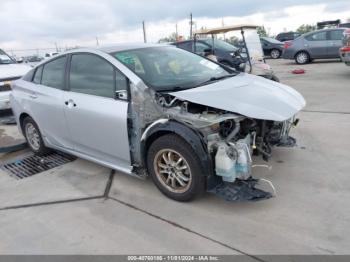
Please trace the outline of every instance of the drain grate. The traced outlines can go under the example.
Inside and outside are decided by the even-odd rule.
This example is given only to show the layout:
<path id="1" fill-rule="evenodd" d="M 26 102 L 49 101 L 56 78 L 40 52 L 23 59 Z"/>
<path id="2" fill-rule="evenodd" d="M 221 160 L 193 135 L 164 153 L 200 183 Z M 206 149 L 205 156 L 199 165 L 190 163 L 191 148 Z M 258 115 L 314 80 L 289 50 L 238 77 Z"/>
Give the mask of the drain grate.
<path id="1" fill-rule="evenodd" d="M 72 161 L 76 159 L 75 157 L 68 155 L 60 153 L 51 153 L 43 156 L 39 156 L 33 155 L 22 158 L 0 165 L 0 168 L 6 172 L 12 177 L 18 179 L 22 179 L 42 172 L 67 163 Z"/>

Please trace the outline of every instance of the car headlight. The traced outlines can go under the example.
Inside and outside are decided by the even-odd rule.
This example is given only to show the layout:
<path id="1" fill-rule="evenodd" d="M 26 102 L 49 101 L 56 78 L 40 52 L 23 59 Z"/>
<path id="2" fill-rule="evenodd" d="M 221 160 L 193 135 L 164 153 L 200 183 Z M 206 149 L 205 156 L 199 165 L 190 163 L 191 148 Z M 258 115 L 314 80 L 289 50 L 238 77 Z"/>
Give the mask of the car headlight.
<path id="1" fill-rule="evenodd" d="M 11 89 L 11 81 L 2 81 L 4 82 L 0 82 L 0 91 L 10 91 Z"/>

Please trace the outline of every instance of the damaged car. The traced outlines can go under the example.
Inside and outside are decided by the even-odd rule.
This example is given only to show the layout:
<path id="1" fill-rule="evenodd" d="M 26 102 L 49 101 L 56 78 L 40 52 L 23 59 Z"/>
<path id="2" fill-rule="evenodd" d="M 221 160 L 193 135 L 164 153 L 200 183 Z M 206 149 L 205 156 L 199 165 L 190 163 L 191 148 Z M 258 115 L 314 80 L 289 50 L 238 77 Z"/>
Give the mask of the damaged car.
<path id="1" fill-rule="evenodd" d="M 256 76 L 237 72 L 200 56 L 172 46 L 139 44 L 135 45 L 122 45 L 97 49 L 77 49 L 62 53 L 38 65 L 25 76 L 13 84 L 11 103 L 20 130 L 25 137 L 31 150 L 40 155 L 46 154 L 52 149 L 69 153 L 131 175 L 143 178 L 149 175 L 162 193 L 176 201 L 189 201 L 202 192 L 209 191 L 230 200 L 254 200 L 270 198 L 271 194 L 255 187 L 259 180 L 252 178 L 253 154 L 262 156 L 266 160 L 270 157 L 273 146 L 293 146 L 296 140 L 288 135 L 290 128 L 297 123 L 296 114 L 306 105 L 303 97 L 295 90 L 285 85 Z"/>

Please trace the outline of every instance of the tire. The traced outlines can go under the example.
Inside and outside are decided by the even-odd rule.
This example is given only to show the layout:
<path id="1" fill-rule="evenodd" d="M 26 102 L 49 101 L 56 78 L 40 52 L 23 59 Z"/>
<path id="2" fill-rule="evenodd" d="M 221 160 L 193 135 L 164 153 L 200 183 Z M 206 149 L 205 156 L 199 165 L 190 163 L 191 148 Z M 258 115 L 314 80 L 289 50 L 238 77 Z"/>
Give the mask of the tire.
<path id="1" fill-rule="evenodd" d="M 280 50 L 276 49 L 272 49 L 270 52 L 270 54 L 271 58 L 276 59 L 280 58 L 281 54 Z"/>
<path id="2" fill-rule="evenodd" d="M 306 64 L 310 62 L 310 57 L 308 53 L 304 51 L 302 51 L 298 53 L 295 56 L 295 60 L 297 64 Z"/>
<path id="3" fill-rule="evenodd" d="M 147 165 L 148 171 L 153 181 L 159 190 L 165 195 L 173 200 L 185 202 L 193 199 L 204 191 L 206 178 L 203 174 L 206 171 L 201 169 L 200 160 L 192 148 L 188 143 L 178 136 L 170 133 L 159 138 L 152 143 L 147 153 Z"/>
<path id="4" fill-rule="evenodd" d="M 35 154 L 40 156 L 48 153 L 51 151 L 46 147 L 45 146 L 40 131 L 37 124 L 35 122 L 31 117 L 26 117 L 23 121 L 22 125 L 25 138 L 30 148 Z"/>

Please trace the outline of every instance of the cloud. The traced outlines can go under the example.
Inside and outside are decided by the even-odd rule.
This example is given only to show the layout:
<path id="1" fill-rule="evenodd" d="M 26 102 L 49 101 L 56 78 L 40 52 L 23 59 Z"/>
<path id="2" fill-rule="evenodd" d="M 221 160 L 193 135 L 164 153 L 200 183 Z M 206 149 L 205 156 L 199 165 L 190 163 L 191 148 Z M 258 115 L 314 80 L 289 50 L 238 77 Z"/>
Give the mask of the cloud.
<path id="1" fill-rule="evenodd" d="M 232 17 L 227 21 L 238 21 L 240 17 L 254 21 L 265 22 L 272 26 L 273 22 L 289 15 L 284 9 L 297 5 L 315 5 L 326 0 L 286 0 L 282 1 L 270 0 L 234 0 L 171 0 L 130 0 L 126 1 L 116 0 L 1 0 L 1 32 L 0 45 L 13 48 L 38 47 L 45 45 L 52 45 L 58 41 L 67 45 L 76 44 L 92 44 L 96 36 L 104 40 L 116 42 L 131 40 L 142 41 L 141 23 L 144 19 L 147 23 L 150 39 L 174 32 L 174 22 L 179 22 L 179 30 L 183 31 L 188 28 L 188 18 L 191 11 L 198 26 L 203 25 L 207 21 L 223 17 Z M 326 5 L 329 13 L 345 7 L 350 0 L 335 0 Z"/>

